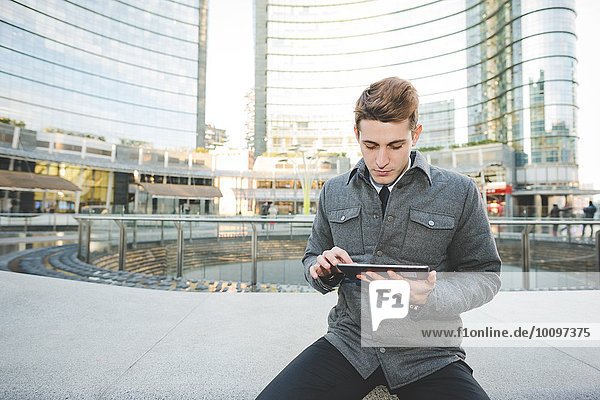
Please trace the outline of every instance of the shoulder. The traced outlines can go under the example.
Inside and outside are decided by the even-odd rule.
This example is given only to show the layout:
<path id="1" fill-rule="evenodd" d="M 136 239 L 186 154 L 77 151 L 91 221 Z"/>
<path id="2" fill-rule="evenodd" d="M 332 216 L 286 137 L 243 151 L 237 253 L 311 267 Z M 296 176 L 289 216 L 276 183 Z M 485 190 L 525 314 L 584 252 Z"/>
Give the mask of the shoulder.
<path id="1" fill-rule="evenodd" d="M 340 190 L 345 187 L 347 186 L 352 170 L 340 175 L 338 175 L 327 180 L 324 185 L 324 189 L 329 190 L 327 191 L 336 190 Z"/>
<path id="2" fill-rule="evenodd" d="M 477 187 L 473 179 L 466 175 L 453 171 L 443 168 L 435 166 L 431 166 L 430 170 L 432 185 L 446 185 L 450 187 L 454 187 L 456 189 L 461 189 L 466 190 L 473 187 Z"/>

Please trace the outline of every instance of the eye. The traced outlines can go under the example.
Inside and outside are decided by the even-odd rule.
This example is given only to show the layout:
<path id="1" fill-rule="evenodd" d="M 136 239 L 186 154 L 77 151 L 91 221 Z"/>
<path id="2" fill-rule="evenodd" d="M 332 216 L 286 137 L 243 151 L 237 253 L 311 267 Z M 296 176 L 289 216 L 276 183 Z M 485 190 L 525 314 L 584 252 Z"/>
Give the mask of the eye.
<path id="1" fill-rule="evenodd" d="M 402 145 L 398 145 L 394 146 L 389 147 L 393 150 L 398 150 L 402 148 L 404 146 Z"/>
<path id="2" fill-rule="evenodd" d="M 377 147 L 378 146 L 374 145 L 365 144 L 365 147 L 370 150 L 373 150 L 377 148 Z"/>

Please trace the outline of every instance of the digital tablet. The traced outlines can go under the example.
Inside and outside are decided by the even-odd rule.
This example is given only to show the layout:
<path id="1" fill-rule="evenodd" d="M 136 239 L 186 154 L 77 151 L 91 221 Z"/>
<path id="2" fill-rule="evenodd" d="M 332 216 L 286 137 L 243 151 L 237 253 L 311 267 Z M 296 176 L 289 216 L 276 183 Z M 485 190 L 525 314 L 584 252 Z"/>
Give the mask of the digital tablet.
<path id="1" fill-rule="evenodd" d="M 361 272 L 372 271 L 381 274 L 385 276 L 387 271 L 391 270 L 399 274 L 408 279 L 426 279 L 430 270 L 429 266 L 415 265 L 391 265 L 369 264 L 362 264 L 360 263 L 348 264 L 341 263 L 336 265 L 349 279 L 356 279 L 356 275 L 363 273 Z"/>

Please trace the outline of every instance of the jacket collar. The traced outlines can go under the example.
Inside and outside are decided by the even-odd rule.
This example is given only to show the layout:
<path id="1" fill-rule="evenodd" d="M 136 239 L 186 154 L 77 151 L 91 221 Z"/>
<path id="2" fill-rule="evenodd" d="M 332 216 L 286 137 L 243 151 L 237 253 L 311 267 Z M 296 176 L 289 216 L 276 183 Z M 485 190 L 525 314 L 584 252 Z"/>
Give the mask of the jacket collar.
<path id="1" fill-rule="evenodd" d="M 411 169 L 415 168 L 420 170 L 424 173 L 427 178 L 430 185 L 432 184 L 430 165 L 427 161 L 425 157 L 418 150 L 412 150 L 410 156 L 412 161 L 412 165 Z M 348 178 L 346 184 L 349 184 L 352 179 L 357 173 L 364 179 L 369 183 L 369 173 L 363 158 L 362 157 L 351 171 Z"/>

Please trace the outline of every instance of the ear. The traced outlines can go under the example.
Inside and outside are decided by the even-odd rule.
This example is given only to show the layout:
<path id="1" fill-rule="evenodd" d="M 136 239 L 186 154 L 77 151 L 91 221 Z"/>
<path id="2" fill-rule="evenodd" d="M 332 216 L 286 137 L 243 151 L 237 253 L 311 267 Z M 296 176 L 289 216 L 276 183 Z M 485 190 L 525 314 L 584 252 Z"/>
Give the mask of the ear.
<path id="1" fill-rule="evenodd" d="M 355 124 L 354 129 L 355 137 L 357 141 L 360 145 L 360 133 L 357 126 Z"/>
<path id="2" fill-rule="evenodd" d="M 412 146 L 414 147 L 417 143 L 423 128 L 421 124 L 418 124 L 414 130 L 412 132 Z"/>

